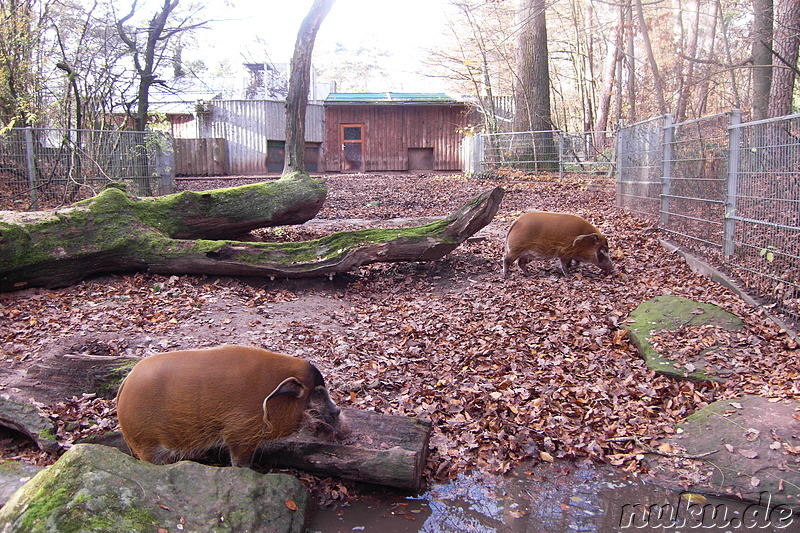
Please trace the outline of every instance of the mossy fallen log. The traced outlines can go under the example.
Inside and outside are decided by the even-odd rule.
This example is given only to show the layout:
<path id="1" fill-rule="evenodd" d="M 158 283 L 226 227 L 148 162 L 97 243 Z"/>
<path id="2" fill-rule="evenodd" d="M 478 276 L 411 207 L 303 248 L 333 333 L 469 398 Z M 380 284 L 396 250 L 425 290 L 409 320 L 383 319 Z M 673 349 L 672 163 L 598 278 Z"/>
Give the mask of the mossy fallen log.
<path id="1" fill-rule="evenodd" d="M 501 187 L 486 191 L 451 215 L 426 225 L 409 228 L 370 229 L 337 233 L 317 240 L 287 243 L 255 243 L 218 239 L 222 235 L 232 235 L 260 227 L 302 222 L 314 217 L 324 201 L 324 186 L 308 178 L 290 177 L 270 183 L 195 193 L 181 193 L 160 199 L 136 199 L 117 189 L 107 189 L 95 197 L 65 209 L 30 213 L 0 212 L 0 292 L 33 286 L 56 287 L 69 285 L 93 274 L 105 272 L 143 271 L 167 274 L 201 274 L 243 276 L 303 277 L 342 273 L 364 264 L 378 262 L 435 260 L 441 258 L 491 221 L 498 208 L 503 195 Z"/>

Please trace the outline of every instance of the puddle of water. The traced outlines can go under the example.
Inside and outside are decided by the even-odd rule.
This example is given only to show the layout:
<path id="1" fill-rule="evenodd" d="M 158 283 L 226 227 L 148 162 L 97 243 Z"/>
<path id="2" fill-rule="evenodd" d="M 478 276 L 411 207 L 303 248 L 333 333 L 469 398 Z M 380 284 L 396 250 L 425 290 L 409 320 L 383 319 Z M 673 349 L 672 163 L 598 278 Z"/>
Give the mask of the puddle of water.
<path id="1" fill-rule="evenodd" d="M 520 469 L 508 476 L 501 477 L 477 472 L 460 476 L 446 484 L 434 485 L 426 492 L 414 497 L 388 492 L 369 494 L 345 508 L 317 510 L 312 516 L 308 531 L 315 533 L 377 532 L 384 533 L 560 533 L 636 531 L 665 532 L 711 531 L 716 532 L 800 532 L 800 517 L 784 507 L 761 507 L 735 501 L 693 497 L 629 478 L 614 468 L 556 464 L 537 466 L 530 470 Z"/>

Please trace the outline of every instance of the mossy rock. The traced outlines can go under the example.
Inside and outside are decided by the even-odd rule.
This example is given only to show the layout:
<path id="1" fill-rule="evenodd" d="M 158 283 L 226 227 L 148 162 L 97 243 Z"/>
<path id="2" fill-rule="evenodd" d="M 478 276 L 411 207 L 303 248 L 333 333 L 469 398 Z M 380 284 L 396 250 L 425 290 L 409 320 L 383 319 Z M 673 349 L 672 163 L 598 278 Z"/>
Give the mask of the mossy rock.
<path id="1" fill-rule="evenodd" d="M 641 303 L 629 316 L 629 322 L 626 328 L 631 340 L 645 360 L 649 368 L 661 374 L 677 378 L 686 378 L 700 381 L 721 380 L 721 376 L 717 375 L 713 367 L 701 360 L 696 370 L 688 370 L 679 366 L 656 351 L 650 341 L 654 332 L 661 330 L 670 330 L 675 331 L 684 326 L 699 326 L 712 325 L 727 330 L 738 330 L 744 326 L 741 319 L 715 305 L 702 303 L 686 298 L 670 295 L 663 295 Z"/>
<path id="2" fill-rule="evenodd" d="M 246 468 L 219 468 L 186 461 L 164 466 L 158 466 L 136 460 L 115 449 L 99 445 L 79 444 L 70 449 L 53 465 L 39 473 L 13 495 L 9 501 L 0 511 L 0 530 L 7 532 L 54 532 L 65 533 L 169 531 L 183 530 L 196 532 L 273 531 L 281 533 L 299 533 L 304 531 L 309 500 L 308 491 L 295 477 L 283 474 L 261 474 Z"/>
<path id="3" fill-rule="evenodd" d="M 695 412 L 676 428 L 676 432 L 665 441 L 679 452 L 677 457 L 647 456 L 647 466 L 655 480 L 676 481 L 680 479 L 688 480 L 691 491 L 723 497 L 735 497 L 769 506 L 774 509 L 778 506 L 789 507 L 795 513 L 800 512 L 800 420 L 794 416 L 800 411 L 800 401 L 773 399 L 750 395 L 735 399 L 717 401 Z"/>

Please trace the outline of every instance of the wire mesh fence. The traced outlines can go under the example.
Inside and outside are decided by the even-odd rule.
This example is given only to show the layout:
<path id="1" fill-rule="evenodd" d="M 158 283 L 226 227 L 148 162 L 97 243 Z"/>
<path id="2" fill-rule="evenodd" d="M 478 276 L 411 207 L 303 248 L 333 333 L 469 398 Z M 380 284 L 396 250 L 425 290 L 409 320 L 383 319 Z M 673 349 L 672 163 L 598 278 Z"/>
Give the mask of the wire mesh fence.
<path id="1" fill-rule="evenodd" d="M 743 124 L 738 109 L 729 113 L 673 124 L 669 115 L 623 128 L 618 135 L 619 160 L 617 190 L 617 205 L 658 222 L 660 227 L 670 238 L 732 274 L 752 293 L 777 306 L 796 321 L 800 321 L 800 114 Z"/>
<path id="2" fill-rule="evenodd" d="M 656 117 L 619 130 L 617 134 L 617 206 L 636 213 L 645 218 L 656 218 L 659 212 L 664 150 L 664 125 L 665 117 Z"/>
<path id="3" fill-rule="evenodd" d="M 613 133 L 601 131 L 589 132 L 566 132 L 554 131 L 543 131 L 479 134 L 477 139 L 472 141 L 471 154 L 465 154 L 464 161 L 475 161 L 467 170 L 472 173 L 481 174 L 494 172 L 503 169 L 512 169 L 529 172 L 574 172 L 611 173 L 613 166 Z"/>
<path id="4" fill-rule="evenodd" d="M 795 317 L 800 317 L 800 114 L 779 119 L 732 125 L 731 129 L 737 141 L 738 156 L 734 183 L 736 194 L 730 199 L 731 219 L 730 240 L 727 259 L 741 274 L 749 286 L 764 294 L 768 294 L 780 304 L 793 310 Z"/>
<path id="5" fill-rule="evenodd" d="M 10 129 L 0 136 L 0 208 L 17 210 L 36 209 L 59 206 L 92 196 L 110 182 L 124 183 L 130 192 L 139 196 L 151 196 L 170 192 L 174 170 L 171 139 L 160 133 L 102 130 L 68 130 L 29 128 Z"/>

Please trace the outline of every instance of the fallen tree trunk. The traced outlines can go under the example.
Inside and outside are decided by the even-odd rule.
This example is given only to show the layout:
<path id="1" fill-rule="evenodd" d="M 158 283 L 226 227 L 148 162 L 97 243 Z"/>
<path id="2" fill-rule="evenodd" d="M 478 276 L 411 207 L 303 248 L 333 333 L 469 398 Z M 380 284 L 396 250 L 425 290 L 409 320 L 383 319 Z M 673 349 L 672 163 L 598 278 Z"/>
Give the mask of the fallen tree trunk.
<path id="1" fill-rule="evenodd" d="M 284 178 L 273 183 L 194 193 L 182 193 L 159 199 L 136 199 L 117 189 L 107 189 L 95 197 L 62 210 L 30 213 L 0 212 L 0 292 L 32 286 L 57 287 L 72 284 L 92 274 L 104 272 L 137 271 L 170 274 L 203 274 L 241 276 L 306 277 L 342 273 L 360 265 L 378 262 L 435 260 L 441 258 L 491 221 L 504 194 L 500 187 L 485 192 L 453 214 L 426 225 L 409 228 L 371 229 L 337 233 L 317 240 L 288 243 L 251 243 L 228 240 L 188 239 L 208 235 L 231 235 L 259 227 L 304 221 L 317 212 L 324 198 L 324 186 L 307 178 Z M 270 204 L 270 209 L 259 210 L 260 204 Z"/>

